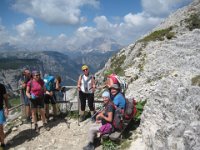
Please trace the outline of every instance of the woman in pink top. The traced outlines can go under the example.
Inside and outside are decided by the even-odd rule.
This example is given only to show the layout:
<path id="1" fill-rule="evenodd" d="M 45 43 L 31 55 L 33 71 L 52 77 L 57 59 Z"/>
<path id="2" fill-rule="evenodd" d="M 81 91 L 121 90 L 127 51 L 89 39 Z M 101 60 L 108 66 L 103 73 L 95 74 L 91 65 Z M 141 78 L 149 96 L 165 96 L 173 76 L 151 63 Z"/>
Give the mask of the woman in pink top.
<path id="1" fill-rule="evenodd" d="M 49 127 L 47 125 L 45 116 L 44 105 L 44 95 L 45 89 L 44 82 L 41 78 L 40 76 L 40 72 L 36 71 L 33 71 L 32 74 L 33 77 L 27 84 L 26 94 L 28 98 L 29 98 L 31 102 L 32 114 L 32 118 L 35 125 L 35 131 L 38 132 L 39 132 L 39 130 L 37 122 L 36 112 L 37 108 L 39 108 L 41 117 L 43 124 L 44 128 L 47 130 L 49 130 Z"/>

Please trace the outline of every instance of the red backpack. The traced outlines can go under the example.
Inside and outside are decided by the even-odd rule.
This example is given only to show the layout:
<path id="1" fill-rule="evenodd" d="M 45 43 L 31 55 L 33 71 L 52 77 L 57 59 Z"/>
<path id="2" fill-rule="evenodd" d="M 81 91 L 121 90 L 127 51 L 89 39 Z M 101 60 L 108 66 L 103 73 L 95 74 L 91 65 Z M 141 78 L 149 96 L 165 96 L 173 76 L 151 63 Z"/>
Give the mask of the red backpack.
<path id="1" fill-rule="evenodd" d="M 115 131 L 121 131 L 123 128 L 123 122 L 124 110 L 114 105 L 116 104 L 112 103 L 115 111 L 114 110 L 114 114 L 112 124 L 114 128 Z"/>
<path id="2" fill-rule="evenodd" d="M 136 114 L 137 113 L 136 104 L 137 104 L 135 99 L 133 98 L 129 99 L 125 98 L 126 100 L 126 105 L 124 114 L 124 118 L 127 120 L 129 120 L 133 118 Z"/>

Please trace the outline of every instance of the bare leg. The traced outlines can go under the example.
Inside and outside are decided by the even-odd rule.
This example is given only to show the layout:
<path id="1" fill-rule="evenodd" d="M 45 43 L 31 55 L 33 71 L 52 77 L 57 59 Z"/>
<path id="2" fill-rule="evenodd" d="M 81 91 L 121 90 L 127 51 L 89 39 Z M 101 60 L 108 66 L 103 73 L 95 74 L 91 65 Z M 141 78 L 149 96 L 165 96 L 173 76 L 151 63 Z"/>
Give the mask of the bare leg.
<path id="1" fill-rule="evenodd" d="M 43 123 L 46 123 L 45 110 L 42 108 L 39 109 L 40 111 L 41 118 Z"/>
<path id="2" fill-rule="evenodd" d="M 36 109 L 37 108 L 32 108 L 32 121 L 35 123 L 33 124 L 37 124 Z"/>
<path id="3" fill-rule="evenodd" d="M 45 104 L 45 113 L 48 120 L 49 117 L 49 104 Z"/>
<path id="4" fill-rule="evenodd" d="M 57 111 L 56 104 L 52 104 L 53 109 L 53 113 L 55 117 L 57 115 Z"/>

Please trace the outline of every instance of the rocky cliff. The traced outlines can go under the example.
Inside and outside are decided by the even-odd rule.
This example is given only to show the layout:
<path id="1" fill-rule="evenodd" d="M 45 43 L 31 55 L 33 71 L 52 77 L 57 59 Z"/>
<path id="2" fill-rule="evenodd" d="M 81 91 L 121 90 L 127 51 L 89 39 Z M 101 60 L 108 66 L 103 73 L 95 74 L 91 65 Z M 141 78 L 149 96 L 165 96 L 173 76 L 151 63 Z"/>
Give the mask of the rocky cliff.
<path id="1" fill-rule="evenodd" d="M 179 10 L 171 15 L 150 33 L 146 35 L 133 44 L 123 49 L 115 56 L 110 59 L 103 70 L 100 71 L 97 75 L 98 77 L 103 76 L 104 70 L 112 70 L 125 77 L 129 84 L 129 86 L 126 92 L 126 96 L 130 97 L 134 96 L 137 100 L 146 100 L 147 102 L 142 117 L 140 127 L 140 131 L 142 135 L 143 144 L 145 144 L 146 149 L 159 150 L 167 150 L 200 149 L 200 1 L 196 0 L 190 5 Z"/>

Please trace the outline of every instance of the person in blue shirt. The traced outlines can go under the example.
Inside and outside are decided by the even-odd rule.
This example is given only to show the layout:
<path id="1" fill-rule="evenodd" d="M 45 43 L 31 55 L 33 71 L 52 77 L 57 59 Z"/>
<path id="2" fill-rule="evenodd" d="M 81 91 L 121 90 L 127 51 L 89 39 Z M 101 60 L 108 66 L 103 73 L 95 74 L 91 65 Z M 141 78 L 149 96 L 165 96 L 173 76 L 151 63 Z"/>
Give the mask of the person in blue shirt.
<path id="1" fill-rule="evenodd" d="M 111 97 L 112 100 L 116 107 L 120 108 L 124 110 L 125 108 L 126 102 L 125 98 L 121 92 L 120 93 L 120 88 L 118 84 L 112 84 L 110 88 L 108 89 L 110 89 Z"/>

